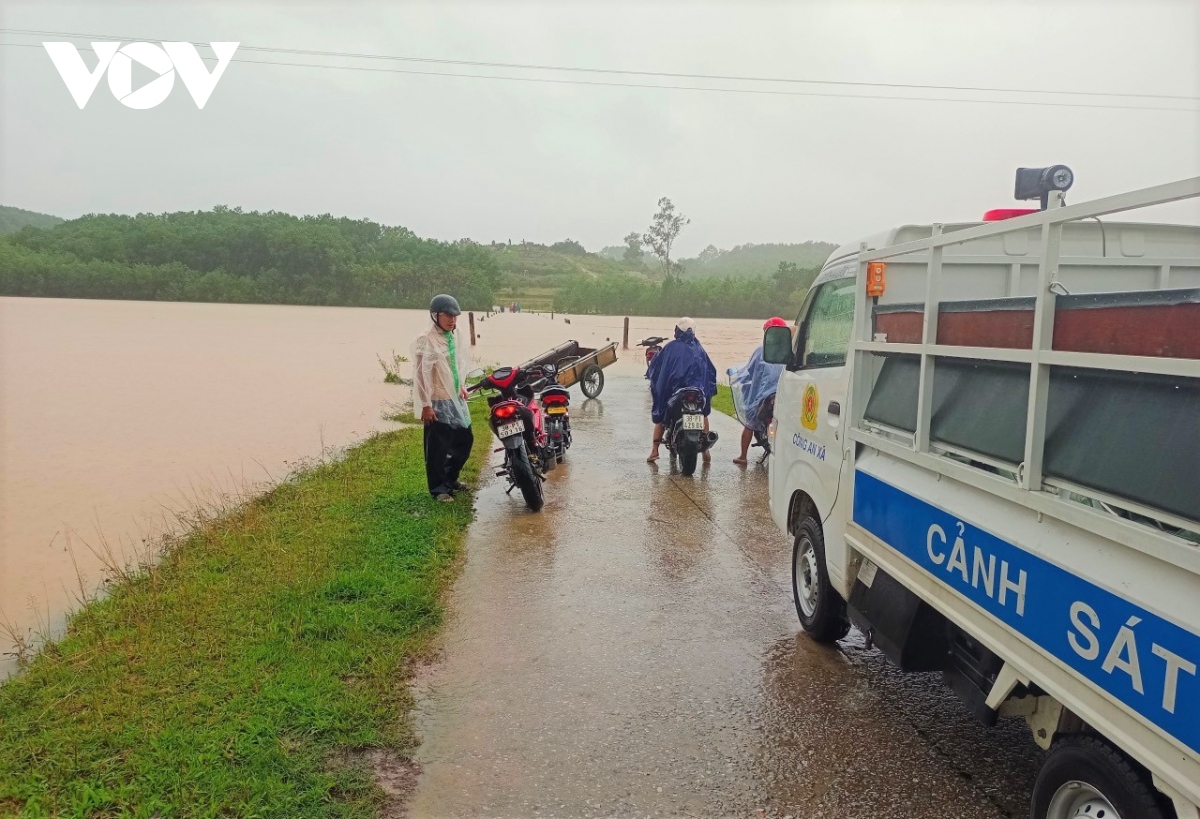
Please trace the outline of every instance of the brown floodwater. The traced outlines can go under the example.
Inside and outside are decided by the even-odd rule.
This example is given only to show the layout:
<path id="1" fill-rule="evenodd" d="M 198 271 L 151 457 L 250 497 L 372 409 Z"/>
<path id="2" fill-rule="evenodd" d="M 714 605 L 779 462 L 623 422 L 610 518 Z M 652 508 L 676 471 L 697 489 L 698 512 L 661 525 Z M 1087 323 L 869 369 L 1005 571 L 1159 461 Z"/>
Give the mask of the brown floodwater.
<path id="1" fill-rule="evenodd" d="M 386 384 L 378 358 L 404 352 L 429 319 L 424 311 L 316 307 L 0 298 L 0 618 L 23 635 L 60 627 L 64 613 L 103 582 L 105 561 L 137 562 L 193 508 L 224 504 L 270 485 L 310 459 L 332 454 L 377 430 L 395 427 L 383 415 L 409 400 L 409 388 Z M 590 347 L 622 339 L 622 317 L 505 314 L 477 318 L 478 346 L 472 351 L 479 363 L 517 363 L 572 338 Z M 721 372 L 745 360 L 762 338 L 759 321 L 699 319 L 697 330 Z M 675 319 L 632 318 L 631 343 L 646 335 L 670 335 Z M 641 349 L 631 348 L 606 374 L 636 376 L 645 367 Z M 0 678 L 14 668 L 10 656 L 0 656 Z M 10 640 L 0 636 L 0 655 L 12 650 Z"/>

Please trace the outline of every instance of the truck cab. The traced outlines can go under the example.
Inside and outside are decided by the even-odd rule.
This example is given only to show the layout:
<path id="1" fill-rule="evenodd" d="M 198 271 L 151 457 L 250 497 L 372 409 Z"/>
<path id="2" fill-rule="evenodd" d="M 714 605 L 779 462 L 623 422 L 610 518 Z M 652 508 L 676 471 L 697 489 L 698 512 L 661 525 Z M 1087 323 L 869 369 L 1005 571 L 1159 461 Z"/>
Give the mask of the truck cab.
<path id="1" fill-rule="evenodd" d="M 904 225 L 835 251 L 813 283 L 794 326 L 765 332 L 764 360 L 783 364 L 770 433 L 774 456 L 769 478 L 771 516 L 793 540 L 793 595 L 801 625 L 816 641 L 838 641 L 854 625 L 903 671 L 937 671 L 978 719 L 989 724 L 1001 715 L 1023 715 L 1047 756 L 1032 797 L 1034 819 L 1088 816 L 1200 819 L 1200 375 L 1200 227 L 1100 219 L 1126 210 L 1200 196 L 1200 178 L 1066 207 L 1063 195 L 1072 178 L 1057 166 L 1029 174 L 1043 209 L 995 214 L 979 223 Z"/>

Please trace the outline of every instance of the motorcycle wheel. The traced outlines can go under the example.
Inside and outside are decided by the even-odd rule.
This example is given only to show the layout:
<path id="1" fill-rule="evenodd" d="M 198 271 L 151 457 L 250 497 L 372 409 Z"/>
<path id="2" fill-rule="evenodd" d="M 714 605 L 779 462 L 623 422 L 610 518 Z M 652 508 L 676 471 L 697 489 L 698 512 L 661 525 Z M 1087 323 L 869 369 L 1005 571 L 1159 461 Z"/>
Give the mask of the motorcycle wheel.
<path id="1" fill-rule="evenodd" d="M 509 475 L 521 491 L 523 497 L 529 509 L 535 512 L 540 511 L 544 503 L 542 481 L 535 471 L 524 446 L 510 451 Z"/>
<path id="2" fill-rule="evenodd" d="M 696 469 L 699 453 L 697 450 L 689 446 L 682 447 L 679 454 L 681 476 L 692 476 Z"/>

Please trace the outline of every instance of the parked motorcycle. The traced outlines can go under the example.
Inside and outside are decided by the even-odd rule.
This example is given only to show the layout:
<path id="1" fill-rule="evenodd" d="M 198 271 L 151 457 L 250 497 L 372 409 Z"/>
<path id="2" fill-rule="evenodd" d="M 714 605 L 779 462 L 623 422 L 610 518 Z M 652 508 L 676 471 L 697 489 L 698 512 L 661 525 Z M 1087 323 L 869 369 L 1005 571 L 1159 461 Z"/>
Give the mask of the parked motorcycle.
<path id="1" fill-rule="evenodd" d="M 554 460 L 561 464 L 565 458 L 566 450 L 570 448 L 572 437 L 569 409 L 570 395 L 567 389 L 557 384 L 543 388 L 538 396 L 545 413 L 545 429 Z"/>
<path id="2" fill-rule="evenodd" d="M 756 407 L 747 407 L 749 384 L 745 368 L 728 368 L 727 373 L 734 406 L 735 417 L 743 426 L 752 430 L 753 436 L 752 448 L 762 448 L 762 454 L 758 461 L 759 465 L 765 463 L 771 454 L 771 447 L 767 433 L 767 429 L 774 412 L 775 396 L 774 392 L 760 401 Z"/>
<path id="3" fill-rule="evenodd" d="M 649 378 L 649 366 L 656 355 L 662 351 L 663 344 L 667 339 L 663 337 L 652 336 L 640 341 L 636 346 L 645 347 L 645 359 L 647 367 L 646 378 Z"/>
<path id="4" fill-rule="evenodd" d="M 524 369 L 519 367 L 502 367 L 483 377 L 482 381 L 468 388 L 469 392 L 488 390 L 489 425 L 503 445 L 504 461 L 496 476 L 505 476 L 509 483 L 508 494 L 518 487 L 528 507 L 536 513 L 544 504 L 543 484 L 546 472 L 554 468 L 558 460 L 555 444 L 547 432 L 545 421 L 546 409 L 537 392 L 538 388 L 553 379 L 554 367 L 547 366 Z M 552 405 L 565 407 L 555 392 L 559 388 L 551 387 Z"/>
<path id="5" fill-rule="evenodd" d="M 699 387 L 684 387 L 675 391 L 668 400 L 667 411 L 664 426 L 663 443 L 673 455 L 678 455 L 681 475 L 688 476 L 694 475 L 699 455 L 712 447 L 718 439 L 717 432 L 704 432 L 704 421 L 705 395 Z"/>

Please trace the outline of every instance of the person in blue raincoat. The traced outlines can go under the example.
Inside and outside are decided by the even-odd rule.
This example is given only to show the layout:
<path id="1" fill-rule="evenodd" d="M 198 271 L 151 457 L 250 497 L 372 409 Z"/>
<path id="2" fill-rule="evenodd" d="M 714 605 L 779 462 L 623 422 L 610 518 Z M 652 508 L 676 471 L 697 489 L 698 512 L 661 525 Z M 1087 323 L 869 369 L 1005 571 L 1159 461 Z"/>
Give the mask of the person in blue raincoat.
<path id="1" fill-rule="evenodd" d="M 764 414 L 764 403 L 775 394 L 783 365 L 765 363 L 762 358 L 763 348 L 760 344 L 753 352 L 746 366 L 739 371 L 737 377 L 744 383 L 742 398 L 744 429 L 741 438 L 741 451 L 739 456 L 733 459 L 734 464 L 745 465 L 748 461 L 748 452 L 755 430 L 764 431 L 772 419 Z M 788 327 L 787 321 L 779 317 L 772 317 L 763 326 L 764 333 L 769 327 L 778 326 Z"/>
<path id="2" fill-rule="evenodd" d="M 683 317 L 676 325 L 674 337 L 650 363 L 648 377 L 651 381 L 653 434 L 652 449 L 647 461 L 652 462 L 658 459 L 669 397 L 678 389 L 690 386 L 700 388 L 705 396 L 704 419 L 704 432 L 709 430 L 708 418 L 711 408 L 711 398 L 717 393 L 716 368 L 696 336 L 695 323 L 691 318 Z M 703 454 L 705 462 L 710 459 L 709 454 L 706 450 Z"/>

